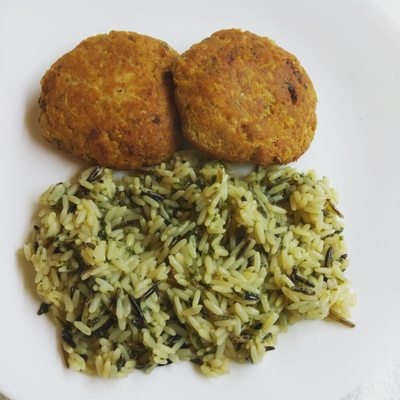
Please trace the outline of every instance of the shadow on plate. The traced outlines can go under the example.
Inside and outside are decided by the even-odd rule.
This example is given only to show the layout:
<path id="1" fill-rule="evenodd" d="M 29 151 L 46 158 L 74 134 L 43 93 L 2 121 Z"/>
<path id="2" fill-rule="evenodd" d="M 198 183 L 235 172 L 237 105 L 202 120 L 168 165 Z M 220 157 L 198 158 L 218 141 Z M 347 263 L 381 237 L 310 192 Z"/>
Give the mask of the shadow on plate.
<path id="1" fill-rule="evenodd" d="M 34 279 L 35 281 L 35 273 L 33 265 L 28 261 L 27 261 L 25 257 L 22 248 L 16 252 L 16 261 L 22 276 L 22 280 L 24 287 L 25 291 L 33 298 L 37 301 L 39 300 L 36 290 L 35 284 Z"/>

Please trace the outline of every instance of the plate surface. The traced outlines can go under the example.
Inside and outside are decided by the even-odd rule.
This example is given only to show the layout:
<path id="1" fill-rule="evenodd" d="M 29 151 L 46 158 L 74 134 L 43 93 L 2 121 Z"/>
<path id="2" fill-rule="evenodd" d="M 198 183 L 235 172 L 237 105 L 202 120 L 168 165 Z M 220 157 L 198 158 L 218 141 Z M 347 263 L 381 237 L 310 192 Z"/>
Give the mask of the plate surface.
<path id="1" fill-rule="evenodd" d="M 0 4 L 0 111 L 2 184 L 0 203 L 3 212 L 0 249 L 0 391 L 15 400 L 42 399 L 134 398 L 142 399 L 237 399 L 266 397 L 276 399 L 339 399 L 367 378 L 396 344 L 400 330 L 399 295 L 400 268 L 398 253 L 399 200 L 400 192 L 397 157 L 399 153 L 398 113 L 400 86 L 400 32 L 375 6 L 366 1 L 241 1 L 127 1 L 113 2 L 103 0 L 94 2 L 29 2 L 5 1 Z M 352 330 L 321 321 L 299 323 L 279 338 L 277 350 L 268 354 L 260 365 L 232 366 L 230 374 L 216 379 L 203 378 L 187 363 L 157 369 L 150 376 L 137 372 L 124 379 L 104 381 L 68 370 L 64 366 L 53 324 L 45 317 L 36 316 L 39 302 L 34 293 L 32 269 L 16 253 L 30 230 L 38 196 L 52 183 L 69 179 L 83 168 L 83 164 L 54 150 L 40 139 L 37 121 L 39 80 L 51 63 L 85 37 L 114 29 L 136 31 L 164 39 L 181 52 L 220 28 L 237 27 L 270 37 L 299 58 L 313 80 L 319 98 L 317 135 L 310 149 L 295 166 L 300 169 L 315 169 L 320 176 L 327 175 L 341 195 L 340 208 L 345 215 L 346 228 L 345 233 L 351 257 L 348 273 L 359 301 L 352 316 L 358 327 Z"/>

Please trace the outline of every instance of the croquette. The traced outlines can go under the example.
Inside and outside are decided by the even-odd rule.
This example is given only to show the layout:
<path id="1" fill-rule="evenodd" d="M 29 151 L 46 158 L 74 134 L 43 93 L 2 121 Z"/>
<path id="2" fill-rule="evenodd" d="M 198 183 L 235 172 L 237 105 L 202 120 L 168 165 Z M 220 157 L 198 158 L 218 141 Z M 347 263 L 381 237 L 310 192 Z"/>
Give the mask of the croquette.
<path id="1" fill-rule="evenodd" d="M 145 165 L 155 164 L 169 158 L 175 152 L 179 139 L 179 126 L 176 108 L 174 103 L 171 70 L 172 66 L 179 57 L 178 53 L 164 42 L 151 37 L 131 32 L 112 31 L 108 34 L 102 34 L 87 38 L 74 49 L 60 58 L 47 72 L 41 82 L 42 90 L 39 102 L 40 108 L 40 121 L 43 137 L 49 142 L 53 143 L 60 149 L 92 163 L 119 169 L 132 169 Z"/>
<path id="2" fill-rule="evenodd" d="M 217 31 L 212 36 L 193 46 L 178 59 L 173 69 L 176 102 L 181 120 L 182 131 L 185 136 L 194 146 L 218 159 L 233 162 L 253 162 L 260 165 L 283 164 L 296 160 L 308 149 L 312 141 L 316 127 L 316 107 L 317 99 L 311 80 L 295 56 L 280 48 L 271 39 L 235 29 Z"/>

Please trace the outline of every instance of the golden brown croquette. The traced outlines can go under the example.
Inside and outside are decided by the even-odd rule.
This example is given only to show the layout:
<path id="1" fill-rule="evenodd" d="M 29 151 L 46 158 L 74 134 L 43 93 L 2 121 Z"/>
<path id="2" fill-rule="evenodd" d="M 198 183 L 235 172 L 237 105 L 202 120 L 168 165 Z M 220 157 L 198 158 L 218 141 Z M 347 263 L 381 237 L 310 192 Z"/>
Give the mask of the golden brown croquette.
<path id="1" fill-rule="evenodd" d="M 40 121 L 43 137 L 48 141 L 55 144 L 61 149 L 87 161 L 119 169 L 131 169 L 144 165 L 155 164 L 169 158 L 176 149 L 178 140 L 178 121 L 173 96 L 171 68 L 179 57 L 175 50 L 162 41 L 136 33 L 112 31 L 108 34 L 101 34 L 86 39 L 70 52 L 61 57 L 46 73 L 41 82 L 42 90 L 40 101 Z"/>
<path id="2" fill-rule="evenodd" d="M 182 130 L 187 139 L 196 147 L 219 159 L 234 162 L 243 162 L 250 161 L 263 165 L 286 163 L 296 160 L 308 149 L 313 138 L 316 126 L 316 95 L 311 81 L 296 57 L 279 47 L 268 38 L 234 29 L 217 31 L 212 36 L 193 46 L 179 58 L 173 70 L 176 101 L 181 120 Z"/>

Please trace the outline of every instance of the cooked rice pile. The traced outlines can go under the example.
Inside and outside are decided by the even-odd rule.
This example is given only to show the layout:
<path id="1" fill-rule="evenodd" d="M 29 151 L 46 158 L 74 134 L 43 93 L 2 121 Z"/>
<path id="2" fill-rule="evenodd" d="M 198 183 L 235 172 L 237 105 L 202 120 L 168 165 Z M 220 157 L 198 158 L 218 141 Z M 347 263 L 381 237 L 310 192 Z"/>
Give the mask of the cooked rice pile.
<path id="1" fill-rule="evenodd" d="M 180 152 L 167 163 L 118 178 L 111 170 L 97 168 L 84 171 L 77 181 L 52 185 L 41 197 L 40 224 L 36 225 L 32 241 L 24 246 L 26 256 L 35 267 L 37 291 L 43 302 L 38 313 L 50 312 L 62 327 L 61 338 L 68 365 L 76 370 L 105 377 L 125 375 L 136 368 L 147 370 L 181 360 L 191 360 L 205 375 L 216 375 L 227 372 L 230 360 L 258 363 L 266 351 L 273 350 L 278 332 L 286 331 L 289 324 L 302 319 L 324 319 L 328 316 L 346 324 L 350 306 L 355 302 L 344 273 L 348 265 L 341 216 L 335 205 L 338 197 L 325 178 L 318 180 L 313 172 L 302 174 L 289 167 L 260 169 L 243 178 L 230 173 L 222 163 L 201 161 L 193 152 Z"/>

